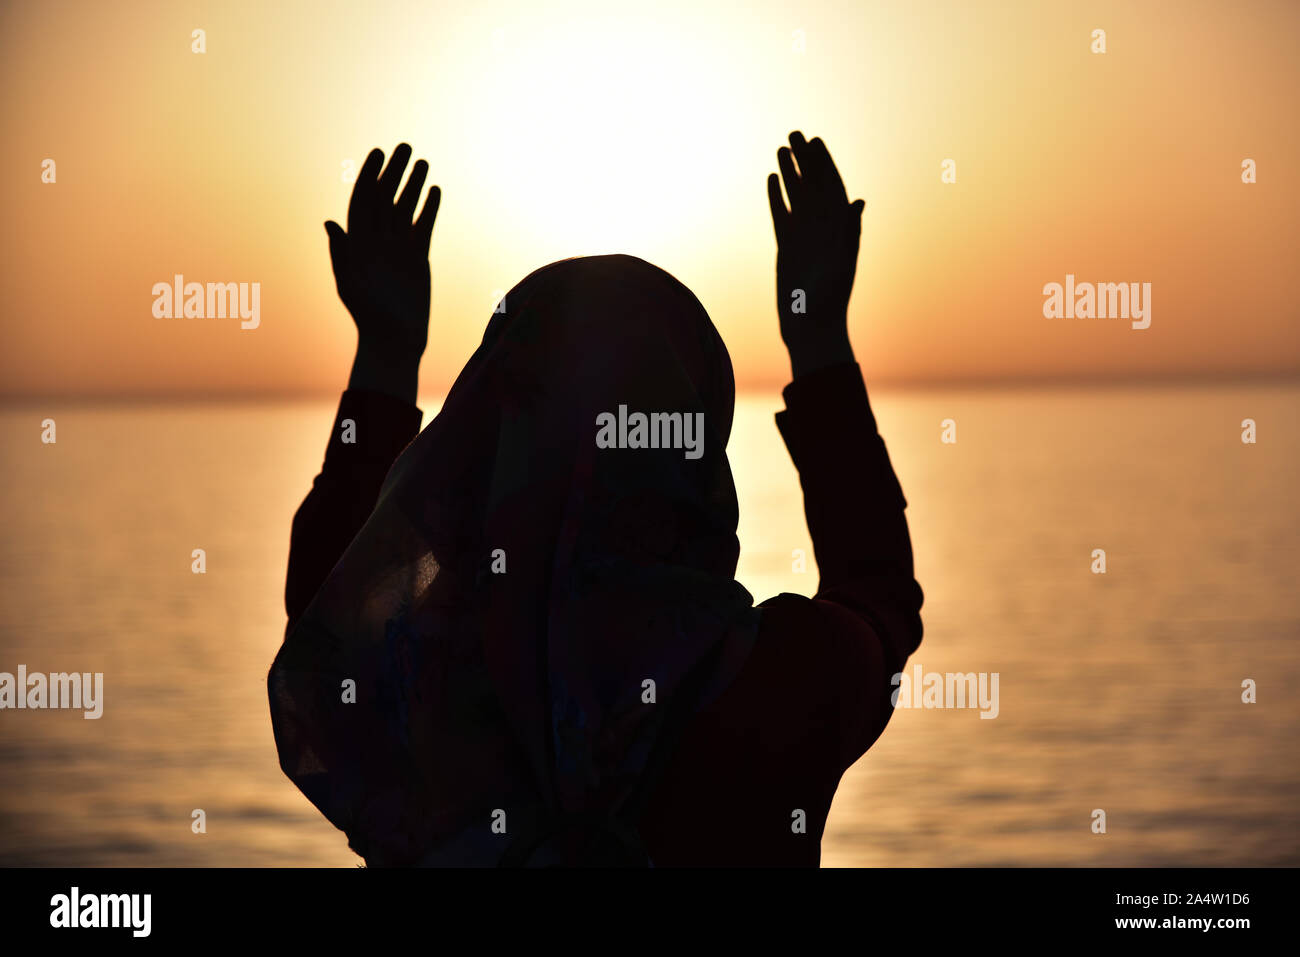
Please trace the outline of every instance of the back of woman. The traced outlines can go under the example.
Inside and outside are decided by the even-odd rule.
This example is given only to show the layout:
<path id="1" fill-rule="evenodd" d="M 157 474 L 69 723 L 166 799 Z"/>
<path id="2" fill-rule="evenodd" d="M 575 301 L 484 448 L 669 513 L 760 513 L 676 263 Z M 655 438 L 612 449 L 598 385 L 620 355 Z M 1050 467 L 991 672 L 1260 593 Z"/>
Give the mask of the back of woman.
<path id="1" fill-rule="evenodd" d="M 346 233 L 328 223 L 339 291 L 359 327 L 358 356 L 315 487 L 295 516 L 286 597 L 291 623 L 268 680 L 276 739 L 285 771 L 370 864 L 817 864 L 823 822 L 840 775 L 872 742 L 889 718 L 889 678 L 921 638 L 902 497 L 875 429 L 857 365 L 830 340 L 803 339 L 779 424 L 799 471 L 822 579 L 817 600 L 784 595 L 758 606 L 735 580 L 737 505 L 726 452 L 735 398 L 730 359 L 708 316 L 689 290 L 658 268 L 629 256 L 571 258 L 536 271 L 508 293 L 434 421 L 419 436 L 413 385 L 428 312 L 427 249 L 438 193 L 411 224 L 424 176 L 419 163 L 395 207 L 391 202 L 410 151 L 400 148 L 386 171 L 373 153 L 358 181 Z"/>

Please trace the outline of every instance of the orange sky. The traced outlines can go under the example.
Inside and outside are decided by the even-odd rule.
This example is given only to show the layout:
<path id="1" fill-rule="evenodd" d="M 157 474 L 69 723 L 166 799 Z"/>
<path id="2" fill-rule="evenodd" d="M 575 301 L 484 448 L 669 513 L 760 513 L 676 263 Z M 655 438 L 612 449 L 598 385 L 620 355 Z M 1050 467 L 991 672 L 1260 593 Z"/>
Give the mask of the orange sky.
<path id="1" fill-rule="evenodd" d="M 495 3 L 130 3 L 12 3 L 0 8 L 0 206 L 4 211 L 3 395 L 329 393 L 343 387 L 356 334 L 334 291 L 322 221 L 346 216 L 342 162 L 408 140 L 445 193 L 433 243 L 434 302 L 421 388 L 443 390 L 476 344 L 497 297 L 535 267 L 565 256 L 627 251 L 668 269 L 698 294 L 730 346 L 740 386 L 780 385 L 789 373 L 774 317 L 773 242 L 763 182 L 789 129 L 825 138 L 853 196 L 868 201 L 850 328 L 869 381 L 888 382 L 1298 373 L 1300 366 L 1296 272 L 1300 233 L 1300 63 L 1294 55 L 1300 5 L 1289 3 L 734 2 L 677 0 L 623 9 L 615 2 Z M 1082 281 L 1152 283 L 1152 326 L 1138 332 L 1123 321 L 1043 318 L 1043 285 L 1070 274 Z M 238 321 L 155 319 L 151 287 L 178 274 L 200 282 L 260 282 L 260 327 L 241 331 Z M 1106 29 L 1108 52 L 1090 53 L 1092 29 Z M 1241 183 L 1241 161 L 1256 160 L 1258 183 Z M 957 183 L 941 183 L 941 162 L 956 160 Z M 193 29 L 206 30 L 207 53 L 191 53 Z M 44 159 L 56 160 L 57 183 L 40 182 Z"/>

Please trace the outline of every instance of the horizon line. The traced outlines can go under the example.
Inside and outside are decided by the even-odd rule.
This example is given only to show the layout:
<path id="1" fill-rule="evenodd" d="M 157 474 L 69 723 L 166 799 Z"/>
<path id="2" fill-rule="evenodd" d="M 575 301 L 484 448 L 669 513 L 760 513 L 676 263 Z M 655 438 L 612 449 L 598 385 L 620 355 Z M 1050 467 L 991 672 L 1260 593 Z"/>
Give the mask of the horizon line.
<path id="1" fill-rule="evenodd" d="M 875 379 L 867 381 L 868 391 L 939 391 L 956 389 L 973 391 L 1131 388 L 1135 387 L 1172 388 L 1191 386 L 1276 385 L 1300 382 L 1300 369 L 1290 370 L 1278 369 L 1255 373 L 1237 372 L 1192 373 L 1182 372 L 1147 375 L 1132 373 L 1109 375 L 1027 375 L 999 378 L 972 376 L 941 377 L 927 376 L 898 379 Z M 93 401 L 132 403 L 165 401 L 202 403 L 231 402 L 303 401 L 336 398 L 346 390 L 346 385 L 335 389 L 267 390 L 258 391 L 238 390 L 110 390 L 75 392 L 0 392 L 0 405 L 13 406 L 27 403 L 48 402 L 81 403 Z M 771 391 L 776 399 L 792 379 L 786 376 L 778 379 L 760 380 L 735 390 L 737 396 Z M 416 399 L 445 396 L 446 390 L 422 390 Z"/>

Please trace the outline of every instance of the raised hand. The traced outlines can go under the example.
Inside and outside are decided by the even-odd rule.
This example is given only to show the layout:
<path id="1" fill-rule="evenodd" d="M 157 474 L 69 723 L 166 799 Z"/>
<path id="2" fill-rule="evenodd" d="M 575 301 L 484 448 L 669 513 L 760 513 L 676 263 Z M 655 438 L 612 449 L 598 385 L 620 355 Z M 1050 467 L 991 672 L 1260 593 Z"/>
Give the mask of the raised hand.
<path id="1" fill-rule="evenodd" d="M 397 147 L 382 174 L 384 155 L 379 149 L 372 150 L 358 173 L 348 210 L 348 231 L 332 220 L 325 223 L 338 294 L 358 327 L 358 348 L 350 388 L 375 388 L 413 398 L 419 362 L 427 343 L 430 300 L 429 246 L 441 196 L 439 186 L 432 186 L 419 217 L 413 220 L 429 167 L 423 159 L 416 162 L 400 196 L 393 200 L 412 151 L 406 143 Z"/>
<path id="2" fill-rule="evenodd" d="M 786 208 L 777 174 L 770 174 L 766 183 L 777 242 L 777 302 L 781 334 L 790 354 L 793 372 L 796 377 L 824 366 L 854 359 L 847 334 L 847 310 L 855 275 L 864 200 L 849 202 L 843 182 L 821 138 L 806 141 L 798 131 L 790 133 L 790 147 L 779 148 L 777 158 L 790 208 Z M 802 312 L 796 311 L 798 303 L 794 290 L 803 290 Z"/>

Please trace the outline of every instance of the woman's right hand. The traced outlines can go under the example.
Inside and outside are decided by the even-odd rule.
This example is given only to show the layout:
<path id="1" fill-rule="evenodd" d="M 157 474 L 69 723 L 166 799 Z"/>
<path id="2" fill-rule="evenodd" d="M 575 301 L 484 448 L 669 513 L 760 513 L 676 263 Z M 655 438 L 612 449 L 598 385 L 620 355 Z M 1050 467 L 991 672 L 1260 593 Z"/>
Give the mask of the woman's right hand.
<path id="1" fill-rule="evenodd" d="M 791 147 L 778 150 L 778 163 L 791 206 L 787 211 L 777 174 L 769 174 L 767 186 L 777 243 L 777 300 L 781 334 L 789 352 L 795 378 L 819 368 L 854 359 L 847 332 L 847 309 L 854 280 L 860 240 L 863 199 L 849 203 L 845 187 L 824 143 L 818 138 L 808 141 L 797 131 L 789 135 Z M 801 301 L 803 311 L 795 311 Z"/>
<path id="2" fill-rule="evenodd" d="M 359 171 L 349 206 L 347 232 L 332 220 L 325 223 L 338 294 L 358 328 L 358 356 L 364 353 L 378 360 L 416 368 L 427 343 L 431 286 L 429 251 L 432 230 L 440 202 L 440 187 L 433 185 L 419 217 L 412 221 L 429 167 L 423 159 L 416 162 L 404 190 L 394 204 L 394 196 L 412 152 L 407 144 L 399 144 L 381 175 L 384 158 L 381 149 L 372 150 Z"/>

